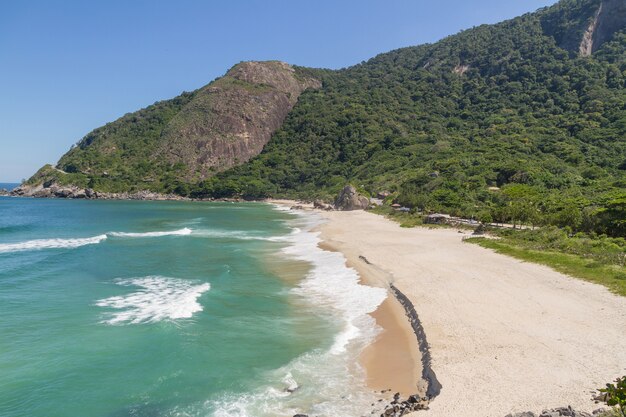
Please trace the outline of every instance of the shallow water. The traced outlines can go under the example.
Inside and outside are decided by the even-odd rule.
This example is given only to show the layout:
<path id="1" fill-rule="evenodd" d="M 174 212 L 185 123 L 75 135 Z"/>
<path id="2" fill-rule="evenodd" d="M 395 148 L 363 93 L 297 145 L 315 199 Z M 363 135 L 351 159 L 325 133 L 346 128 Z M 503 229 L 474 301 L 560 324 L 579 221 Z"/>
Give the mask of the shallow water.
<path id="1" fill-rule="evenodd" d="M 377 332 L 372 319 L 367 314 L 383 300 L 384 291 L 359 285 L 356 273 L 345 267 L 342 255 L 317 249 L 318 236 L 307 231 L 318 221 L 312 216 L 302 217 L 266 204 L 45 200 L 0 197 L 0 416 L 276 416 L 304 412 L 320 415 L 362 415 L 373 396 L 363 386 L 362 372 L 356 360 L 359 352 Z M 287 279 L 280 271 L 298 271 L 299 277 Z"/>

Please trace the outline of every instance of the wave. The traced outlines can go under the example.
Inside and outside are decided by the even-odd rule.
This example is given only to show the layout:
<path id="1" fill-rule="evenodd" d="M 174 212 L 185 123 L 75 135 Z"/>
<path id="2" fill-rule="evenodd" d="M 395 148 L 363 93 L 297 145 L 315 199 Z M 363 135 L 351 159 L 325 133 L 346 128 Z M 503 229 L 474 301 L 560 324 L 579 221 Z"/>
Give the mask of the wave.
<path id="1" fill-rule="evenodd" d="M 23 242 L 0 244 L 0 253 L 15 252 L 34 250 L 51 249 L 72 248 L 76 248 L 87 245 L 97 244 L 108 238 L 106 234 L 85 238 L 77 238 L 61 239 L 57 238 L 53 239 L 40 239 L 27 241 Z"/>
<path id="2" fill-rule="evenodd" d="M 202 311 L 202 307 L 197 300 L 202 294 L 210 289 L 210 284 L 181 279 L 158 276 L 148 276 L 146 277 L 114 280 L 117 285 L 129 287 L 137 287 L 138 290 L 129 294 L 98 300 L 95 304 L 100 307 L 114 309 L 119 311 L 106 314 L 102 322 L 109 325 L 152 323 L 167 320 L 172 321 L 192 317 L 194 313 Z"/>
<path id="3" fill-rule="evenodd" d="M 295 359 L 288 364 L 267 374 L 265 385 L 243 395 L 228 394 L 204 404 L 213 410 L 212 417 L 265 417 L 296 414 L 357 416 L 371 413 L 371 403 L 379 403 L 365 383 L 365 374 L 358 361 L 361 351 L 374 340 L 380 329 L 368 313 L 375 311 L 388 295 L 385 289 L 361 285 L 357 271 L 346 266 L 346 260 L 341 253 L 324 251 L 317 246 L 320 242 L 319 234 L 309 231 L 322 220 L 313 214 L 299 215 L 292 223 L 292 234 L 275 238 L 290 244 L 281 250 L 289 257 L 309 263 L 312 267 L 305 278 L 291 291 L 293 295 L 308 302 L 315 313 L 329 316 L 338 323 L 340 329 L 329 348 L 309 352 Z"/>
<path id="4" fill-rule="evenodd" d="M 175 236 L 179 236 L 190 235 L 193 231 L 189 228 L 184 228 L 179 230 L 169 231 L 146 232 L 140 233 L 118 232 L 113 232 L 107 233 L 111 236 L 118 237 L 129 237 L 133 238 L 152 237 Z"/>
<path id="5" fill-rule="evenodd" d="M 275 242 L 287 241 L 288 236 L 262 236 L 260 232 L 251 231 L 231 230 L 232 231 L 215 229 L 200 229 L 195 231 L 194 229 L 193 236 L 198 237 L 204 237 L 222 239 L 245 240 L 251 240 Z"/>
<path id="6" fill-rule="evenodd" d="M 98 244 L 105 240 L 110 236 L 115 237 L 125 237 L 134 238 L 190 235 L 193 231 L 189 227 L 172 231 L 165 231 L 138 233 L 112 232 L 91 237 L 83 238 L 68 238 L 38 239 L 21 242 L 0 244 L 0 253 L 19 252 L 32 250 L 55 249 L 69 249 L 76 248 L 87 245 Z"/>

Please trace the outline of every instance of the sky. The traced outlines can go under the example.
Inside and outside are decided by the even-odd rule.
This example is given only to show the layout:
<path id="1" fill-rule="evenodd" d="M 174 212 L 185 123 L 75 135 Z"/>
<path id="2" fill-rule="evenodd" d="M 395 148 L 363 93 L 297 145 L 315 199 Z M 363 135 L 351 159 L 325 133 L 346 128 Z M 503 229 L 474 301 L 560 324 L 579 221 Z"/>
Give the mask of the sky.
<path id="1" fill-rule="evenodd" d="M 19 182 L 47 163 L 54 163 L 74 144 L 90 131 L 125 114 L 205 85 L 240 61 L 276 59 L 303 66 L 338 69 L 364 61 L 380 53 L 403 47 L 433 42 L 462 30 L 485 23 L 495 23 L 555 3 L 555 0 L 314 0 L 126 0 L 88 1 L 83 0 L 13 1 L 0 1 L 0 182 Z"/>

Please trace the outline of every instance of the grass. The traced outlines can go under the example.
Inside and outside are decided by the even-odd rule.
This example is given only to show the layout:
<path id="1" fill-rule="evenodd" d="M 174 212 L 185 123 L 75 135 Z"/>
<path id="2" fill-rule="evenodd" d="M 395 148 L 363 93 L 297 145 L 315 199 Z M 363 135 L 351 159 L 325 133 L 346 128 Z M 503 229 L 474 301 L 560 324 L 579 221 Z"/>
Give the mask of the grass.
<path id="1" fill-rule="evenodd" d="M 523 248 L 513 244 L 503 242 L 499 240 L 480 238 L 469 238 L 466 242 L 474 243 L 486 248 L 492 249 L 499 253 L 510 256 L 525 261 L 545 265 L 559 272 L 587 281 L 600 284 L 606 287 L 612 292 L 622 296 L 626 296 L 626 270 L 616 265 L 607 265 L 594 260 L 575 255 L 552 251 L 541 251 Z"/>
<path id="2" fill-rule="evenodd" d="M 377 214 L 382 215 L 398 223 L 399 223 L 400 227 L 407 228 L 411 228 L 423 225 L 423 219 L 422 215 L 414 213 L 399 212 L 388 206 L 378 206 L 370 210 L 370 211 Z"/>

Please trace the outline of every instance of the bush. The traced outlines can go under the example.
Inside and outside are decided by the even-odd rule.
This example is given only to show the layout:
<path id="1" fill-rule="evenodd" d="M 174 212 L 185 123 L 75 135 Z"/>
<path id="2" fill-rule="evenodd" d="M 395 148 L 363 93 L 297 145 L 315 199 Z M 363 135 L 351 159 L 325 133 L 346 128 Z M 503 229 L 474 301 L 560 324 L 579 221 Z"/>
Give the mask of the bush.
<path id="1" fill-rule="evenodd" d="M 621 416 L 626 417 L 626 376 L 615 379 L 615 384 L 610 383 L 606 384 L 606 388 L 599 389 L 600 392 L 604 394 L 604 402 L 608 405 L 614 407 Z"/>

